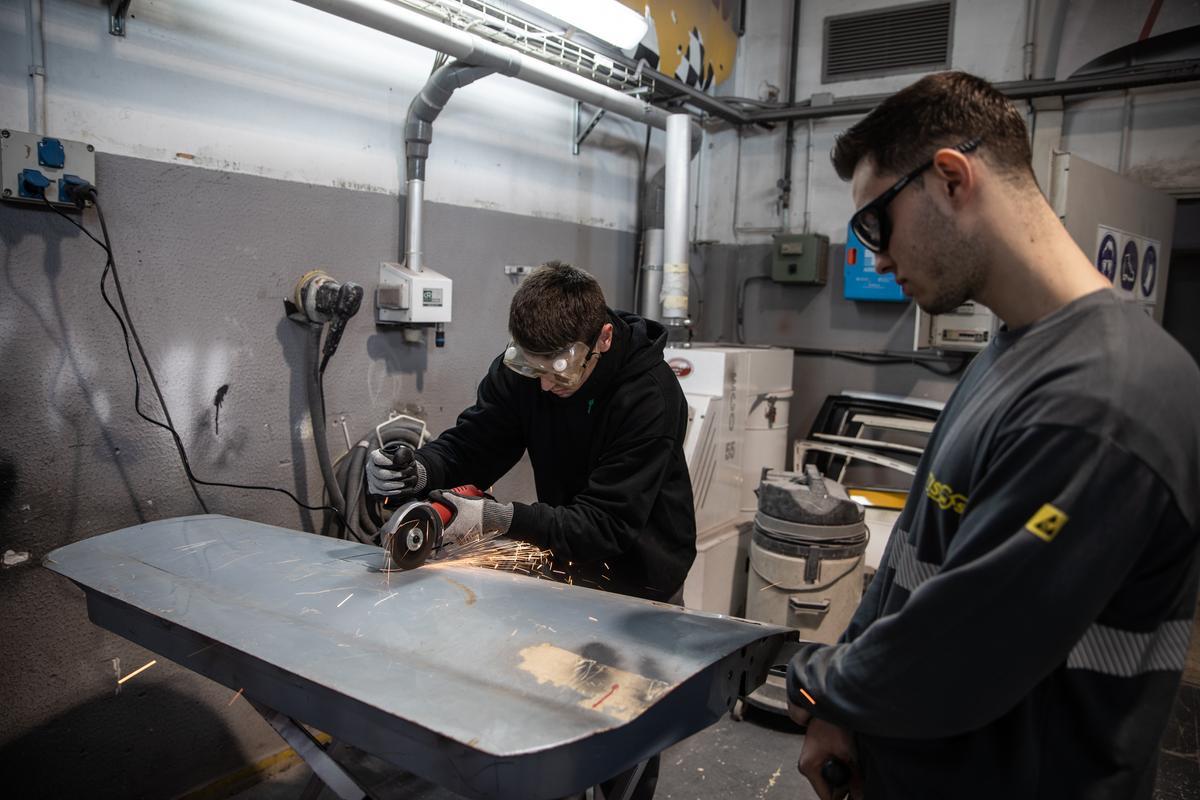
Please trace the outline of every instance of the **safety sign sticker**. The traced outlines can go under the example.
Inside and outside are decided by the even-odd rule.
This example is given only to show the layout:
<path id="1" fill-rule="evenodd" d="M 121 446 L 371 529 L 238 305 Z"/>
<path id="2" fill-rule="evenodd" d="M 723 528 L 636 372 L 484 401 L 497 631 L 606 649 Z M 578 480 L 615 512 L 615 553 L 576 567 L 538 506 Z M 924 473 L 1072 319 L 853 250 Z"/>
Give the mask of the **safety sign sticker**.
<path id="1" fill-rule="evenodd" d="M 1136 283 L 1139 264 L 1139 256 L 1137 240 L 1130 237 L 1126 242 L 1122 251 L 1120 271 L 1120 288 L 1126 292 L 1132 292 Z"/>
<path id="2" fill-rule="evenodd" d="M 1147 313 L 1152 313 L 1157 300 L 1157 291 L 1159 259 L 1162 254 L 1161 241 L 1106 225 L 1097 225 L 1096 248 L 1093 254 L 1093 264 L 1114 286 L 1115 293 L 1121 298 L 1148 306 Z"/>
<path id="3" fill-rule="evenodd" d="M 1117 242 L 1114 233 L 1100 226 L 1099 233 L 1101 238 L 1098 246 L 1095 262 L 1097 269 L 1111 282 L 1115 281 L 1117 258 Z"/>
<path id="4" fill-rule="evenodd" d="M 1141 294 L 1144 299 L 1153 298 L 1157 276 L 1157 242 L 1147 242 L 1144 249 L 1140 274 L 1140 282 Z"/>

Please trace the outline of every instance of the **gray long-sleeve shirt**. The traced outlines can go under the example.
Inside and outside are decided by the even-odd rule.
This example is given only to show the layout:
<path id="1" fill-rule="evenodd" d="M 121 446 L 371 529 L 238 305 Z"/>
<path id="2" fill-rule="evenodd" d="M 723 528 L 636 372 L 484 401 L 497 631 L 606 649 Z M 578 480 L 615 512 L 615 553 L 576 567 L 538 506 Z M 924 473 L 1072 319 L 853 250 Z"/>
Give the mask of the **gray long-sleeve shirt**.
<path id="1" fill-rule="evenodd" d="M 914 485 L 868 593 L 839 645 L 804 645 L 788 667 L 789 697 L 816 716 L 855 731 L 870 798 L 1149 798 L 1157 748 L 1185 661 L 1200 574 L 1200 370 L 1183 349 L 1139 310 L 1105 290 L 1088 295 L 1021 330 L 1003 332 L 972 364 L 946 406 L 919 466 Z"/>

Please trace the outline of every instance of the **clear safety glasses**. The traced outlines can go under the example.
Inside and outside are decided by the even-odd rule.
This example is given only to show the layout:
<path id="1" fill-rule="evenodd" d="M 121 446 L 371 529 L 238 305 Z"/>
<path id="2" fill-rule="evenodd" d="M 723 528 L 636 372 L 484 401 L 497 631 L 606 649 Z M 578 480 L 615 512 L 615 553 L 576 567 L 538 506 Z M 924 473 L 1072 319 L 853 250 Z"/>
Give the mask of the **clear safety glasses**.
<path id="1" fill-rule="evenodd" d="M 545 376 L 564 388 L 573 388 L 579 385 L 582 381 L 588 360 L 596 353 L 587 345 L 581 342 L 574 342 L 566 348 L 552 353 L 535 353 L 527 350 L 511 340 L 505 352 L 503 363 L 511 370 L 525 377 L 538 378 Z"/>

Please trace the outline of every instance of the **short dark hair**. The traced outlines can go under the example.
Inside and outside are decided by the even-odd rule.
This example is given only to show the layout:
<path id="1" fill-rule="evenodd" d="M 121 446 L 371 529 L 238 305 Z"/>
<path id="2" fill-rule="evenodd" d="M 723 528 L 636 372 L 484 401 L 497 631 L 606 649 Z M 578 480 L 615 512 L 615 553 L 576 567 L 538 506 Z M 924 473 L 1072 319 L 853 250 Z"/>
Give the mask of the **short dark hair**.
<path id="1" fill-rule="evenodd" d="M 533 352 L 550 352 L 562 349 L 577 341 L 592 345 L 608 319 L 606 300 L 600 285 L 591 274 L 560 261 L 549 261 L 533 271 L 522 283 L 515 293 L 510 307 L 509 330 L 516 343 Z"/>
<path id="2" fill-rule="evenodd" d="M 1032 157 L 1024 117 L 1008 99 L 986 80 L 960 71 L 931 74 L 886 99 L 864 118 L 837 137 L 831 156 L 837 174 L 844 180 L 850 180 L 858 164 L 866 157 L 870 157 L 878 174 L 904 174 L 918 167 L 940 147 L 953 146 L 977 137 L 982 141 L 978 152 L 998 171 L 1017 181 L 1033 180 Z"/>

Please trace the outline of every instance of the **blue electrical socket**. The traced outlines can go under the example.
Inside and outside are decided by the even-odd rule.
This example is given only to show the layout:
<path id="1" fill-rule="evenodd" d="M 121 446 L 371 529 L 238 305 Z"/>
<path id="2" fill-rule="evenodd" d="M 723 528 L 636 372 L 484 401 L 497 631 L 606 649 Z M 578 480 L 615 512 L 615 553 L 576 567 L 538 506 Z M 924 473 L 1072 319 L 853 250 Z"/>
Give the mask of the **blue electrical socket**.
<path id="1" fill-rule="evenodd" d="M 22 198 L 41 200 L 44 196 L 44 190 L 50 186 L 50 180 L 38 170 L 23 169 L 19 177 L 19 193 Z"/>
<path id="2" fill-rule="evenodd" d="M 79 199 L 74 193 L 76 189 L 88 185 L 88 182 L 78 176 L 69 174 L 65 174 L 58 180 L 58 201 L 64 203 L 70 203 L 81 205 Z"/>
<path id="3" fill-rule="evenodd" d="M 64 169 L 66 159 L 65 150 L 60 140 L 53 138 L 42 138 L 37 145 L 38 161 L 40 166 L 56 169 Z"/>

